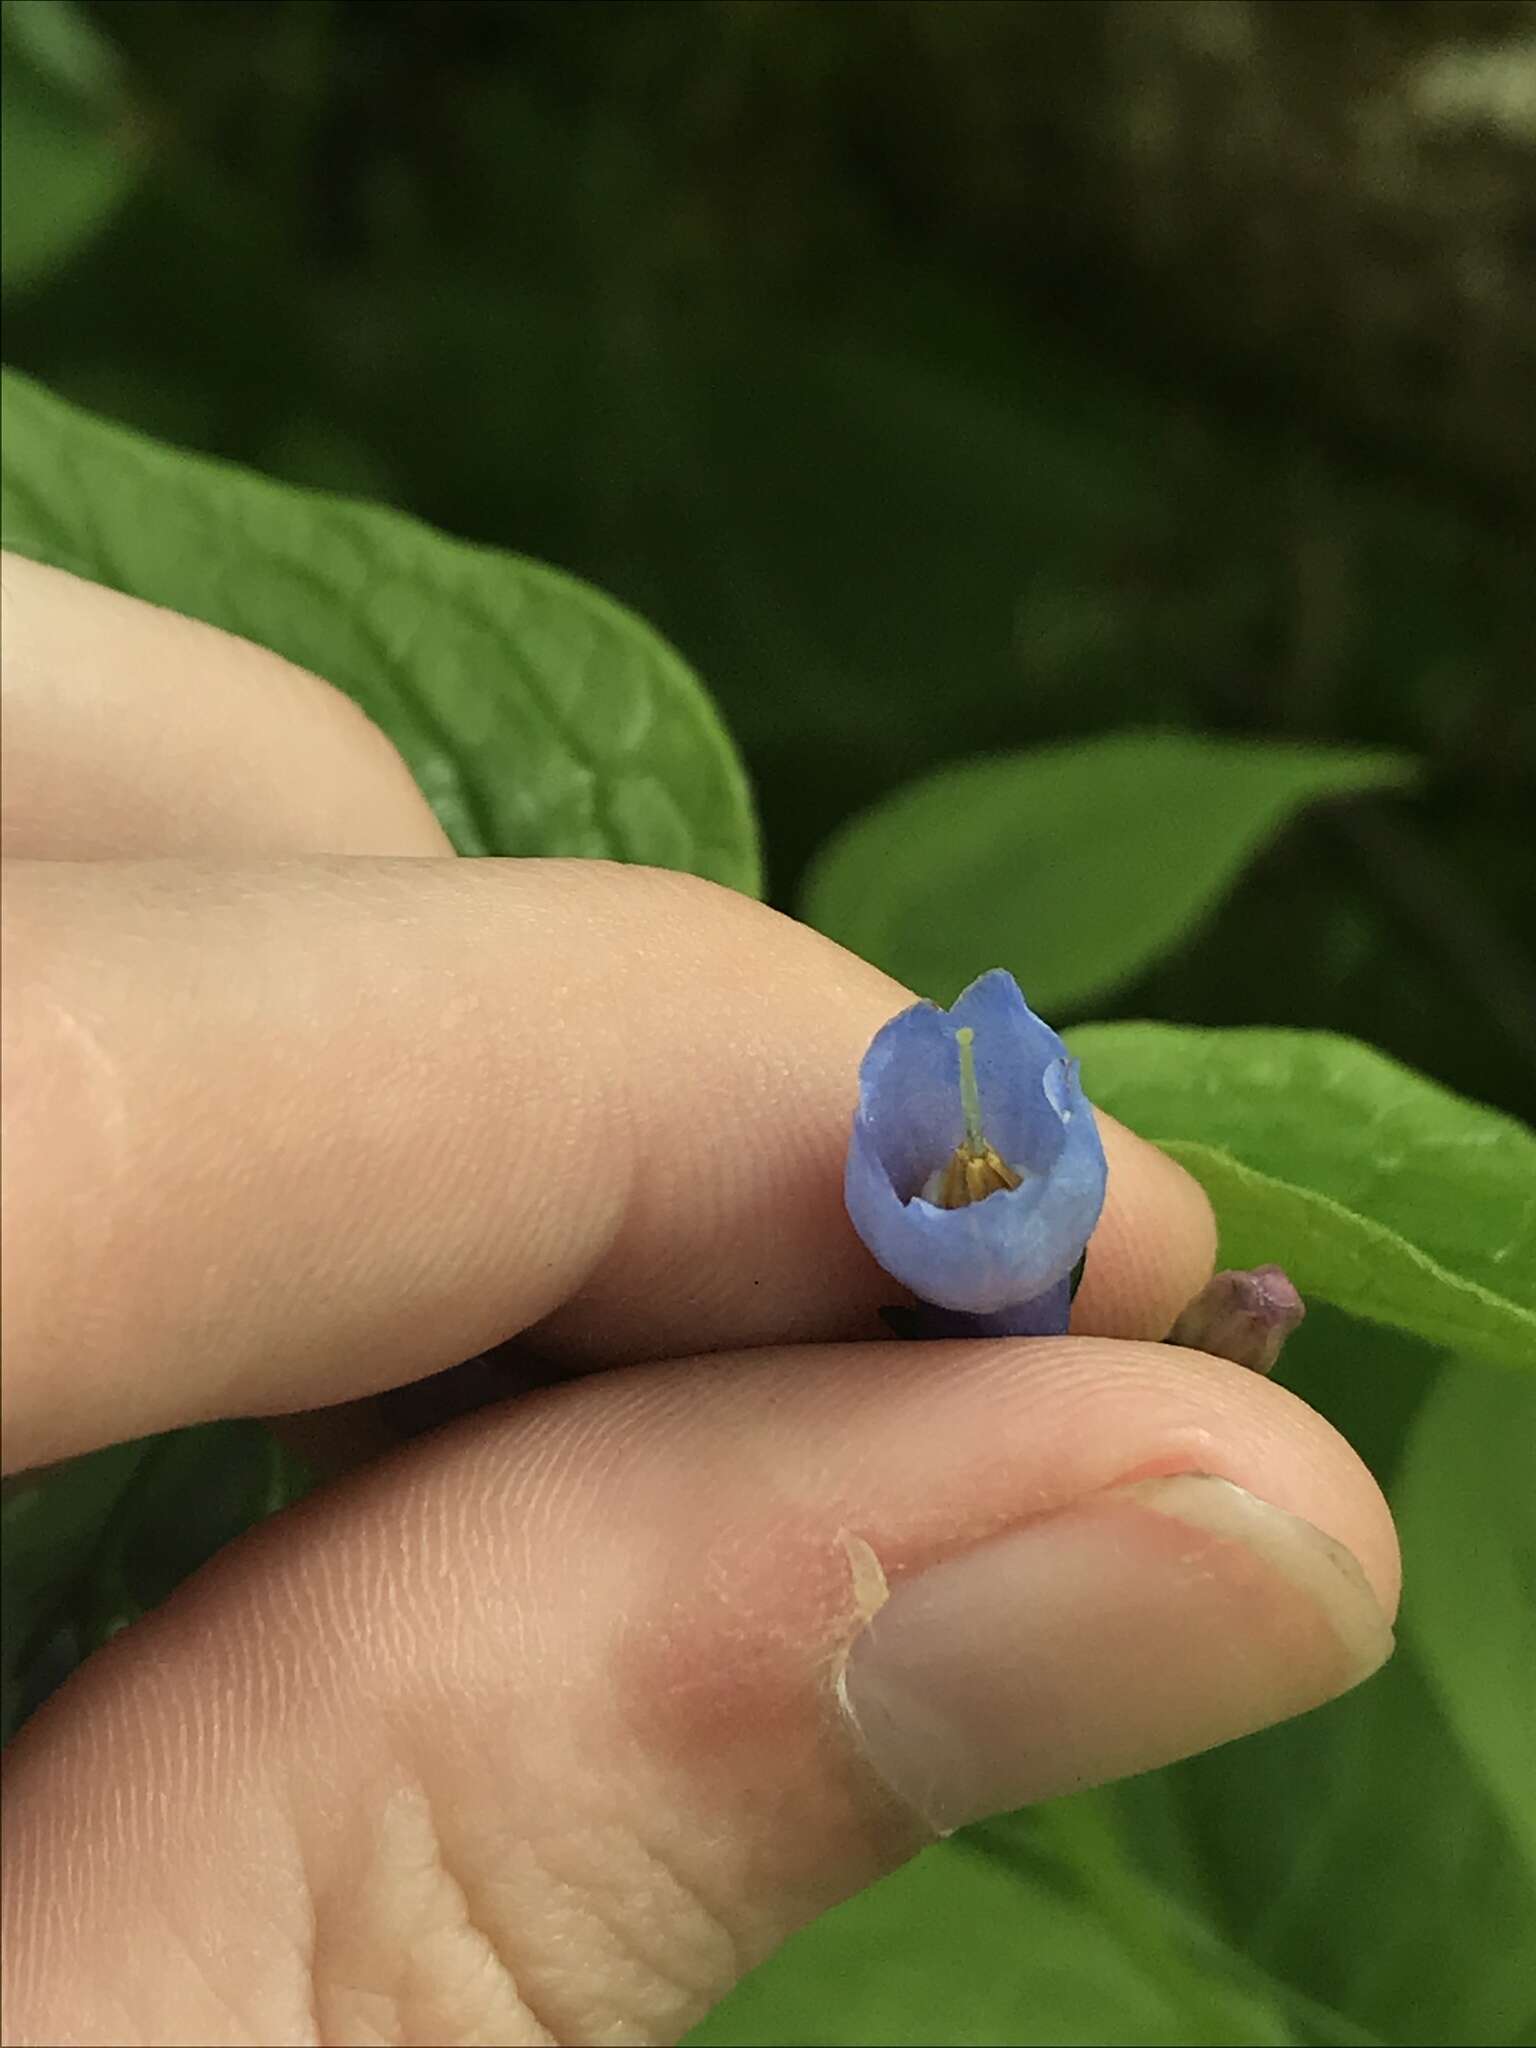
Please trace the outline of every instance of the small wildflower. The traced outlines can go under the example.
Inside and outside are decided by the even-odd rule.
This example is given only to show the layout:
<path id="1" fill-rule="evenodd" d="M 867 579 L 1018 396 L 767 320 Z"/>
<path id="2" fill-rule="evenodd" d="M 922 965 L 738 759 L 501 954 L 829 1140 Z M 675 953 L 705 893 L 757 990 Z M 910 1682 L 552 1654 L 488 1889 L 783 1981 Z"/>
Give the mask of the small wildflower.
<path id="1" fill-rule="evenodd" d="M 846 1205 L 856 1228 L 881 1266 L 920 1297 L 923 1334 L 1038 1334 L 1065 1329 L 1074 1275 L 1103 1204 L 1107 1168 L 1098 1132 L 1074 1062 L 1057 1034 L 1033 1014 L 1010 973 L 997 969 L 971 984 L 948 1012 L 929 1002 L 915 1004 L 880 1029 L 864 1058 L 845 1181 Z"/>

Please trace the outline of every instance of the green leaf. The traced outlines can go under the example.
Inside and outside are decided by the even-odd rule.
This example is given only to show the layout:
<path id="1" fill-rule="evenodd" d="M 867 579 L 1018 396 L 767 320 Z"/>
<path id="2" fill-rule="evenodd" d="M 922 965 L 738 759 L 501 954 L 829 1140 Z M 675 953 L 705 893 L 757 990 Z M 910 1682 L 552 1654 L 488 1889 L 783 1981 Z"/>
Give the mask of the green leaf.
<path id="1" fill-rule="evenodd" d="M 1321 2037 L 1293 2033 L 1282 2014 L 1285 2000 L 1234 1959 L 1215 1936 L 1201 1950 L 1202 1980 L 1194 1990 L 1182 1956 L 1125 1939 L 1113 1916 L 1078 1889 L 1075 1872 L 1053 1859 L 979 1853 L 964 1838 L 928 1850 L 905 1869 L 807 1928 L 745 1981 L 689 2037 L 692 2048 L 841 2048 L 841 2044 L 1051 2044 L 1124 2044 L 1126 2048 L 1188 2048 L 1193 2044 L 1280 2044 Z"/>
<path id="2" fill-rule="evenodd" d="M 1224 1264 L 1282 1263 L 1303 1292 L 1438 1344 L 1536 1369 L 1536 1138 L 1517 1121 L 1453 1094 L 1364 1045 L 1331 1034 L 1127 1023 L 1084 1027 L 1071 1035 L 1092 1099 L 1179 1158 L 1204 1184 L 1217 1211 Z"/>
<path id="3" fill-rule="evenodd" d="M 741 763 L 700 685 L 679 657 L 640 619 L 575 579 L 522 558 L 454 541 L 399 513 L 280 485 L 223 463 L 169 449 L 68 406 L 29 380 L 5 373 L 0 459 L 0 537 L 16 551 L 243 635 L 318 673 L 351 695 L 396 743 L 461 853 L 594 856 L 689 870 L 753 894 L 760 883 L 755 823 Z"/>
<path id="4" fill-rule="evenodd" d="M 1224 1936 L 1208 1900 L 1192 1901 L 1187 1888 L 1161 1879 L 1138 1849 L 1112 1788 L 1100 1788 L 984 1824 L 966 1839 L 1014 1867 L 1040 1868 L 1042 1856 L 1053 1861 L 1082 1904 L 1080 1910 L 1112 1928 L 1123 1950 L 1150 1969 L 1183 2015 L 1188 2041 L 1243 2039 L 1326 2043 L 1331 2048 L 1370 2041 L 1371 2035 L 1297 1985 L 1266 1972 Z M 1164 1837 L 1160 1846 L 1185 1862 L 1185 1845 Z"/>
<path id="5" fill-rule="evenodd" d="M 1327 796 L 1407 783 L 1414 772 L 1405 756 L 1331 748 L 1239 743 L 1171 733 L 1131 734 L 958 764 L 910 785 L 856 818 L 833 838 L 814 863 L 803 895 L 806 920 L 925 995 L 945 1003 L 988 965 L 1011 968 L 1041 1013 L 1065 1012 L 1127 980 L 1193 932 L 1254 853 L 1303 805 Z"/>
<path id="6" fill-rule="evenodd" d="M 130 114 L 114 52 L 79 9 L 62 0 L 5 0 L 0 16 L 4 63 L 0 70 L 0 281 L 8 292 L 45 280 L 105 225 L 136 182 L 142 150 Z"/>
<path id="7" fill-rule="evenodd" d="M 1270 1977 L 1385 2043 L 1499 2043 L 1523 2040 L 1536 2011 L 1536 1893 L 1501 1812 L 1465 1764 L 1410 1649 L 1357 1691 L 1313 1714 L 1111 1792 L 1129 1839 L 1136 1840 L 1148 1799 L 1167 1798 L 1201 1873 L 1203 1895 L 1222 1916 L 1232 1946 Z"/>
<path id="8" fill-rule="evenodd" d="M 1396 1498 L 1408 1589 L 1404 1627 L 1464 1753 L 1500 1808 L 1536 1882 L 1536 1488 L 1536 1383 L 1462 1367 L 1447 1371 L 1415 1422 Z"/>

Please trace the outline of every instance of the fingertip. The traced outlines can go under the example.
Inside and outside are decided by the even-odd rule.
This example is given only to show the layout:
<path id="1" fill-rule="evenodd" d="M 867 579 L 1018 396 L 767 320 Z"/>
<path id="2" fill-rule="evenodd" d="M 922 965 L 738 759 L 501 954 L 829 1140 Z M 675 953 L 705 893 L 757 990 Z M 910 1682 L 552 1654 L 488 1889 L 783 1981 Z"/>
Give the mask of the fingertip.
<path id="1" fill-rule="evenodd" d="M 249 859 L 320 855 L 445 857 L 453 850 L 393 741 L 340 689 L 253 641 L 9 552 L 4 558 L 5 654 L 4 841 L 7 853 L 35 859 L 100 860 L 186 855 Z"/>
<path id="2" fill-rule="evenodd" d="M 1204 1414 L 1211 1451 L 1200 1467 L 1314 1526 L 1353 1555 L 1389 1623 L 1396 1615 L 1401 1591 L 1401 1557 L 1391 1509 L 1373 1473 L 1339 1429 L 1291 1389 L 1224 1360 L 1177 1345 L 1115 1347 L 1140 1384 L 1152 1389 L 1169 1431 L 1167 1450 L 1121 1475 L 1128 1483 L 1191 1470 L 1186 1435 L 1192 1416 Z"/>
<path id="3" fill-rule="evenodd" d="M 1157 1340 L 1165 1336 L 1182 1308 L 1204 1287 L 1215 1267 L 1218 1228 L 1208 1197 L 1198 1181 L 1166 1153 L 1103 1112 L 1095 1110 L 1110 1166 L 1105 1206 L 1092 1240 L 1072 1317 L 1074 1335 Z"/>

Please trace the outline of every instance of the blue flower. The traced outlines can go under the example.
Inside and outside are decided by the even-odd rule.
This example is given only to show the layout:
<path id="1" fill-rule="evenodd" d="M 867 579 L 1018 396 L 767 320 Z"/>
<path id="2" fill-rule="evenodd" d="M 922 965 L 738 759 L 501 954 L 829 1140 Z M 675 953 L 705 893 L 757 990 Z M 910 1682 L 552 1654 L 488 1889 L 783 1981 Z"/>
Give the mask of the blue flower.
<path id="1" fill-rule="evenodd" d="M 859 1102 L 847 1162 L 844 1193 L 851 1221 L 878 1262 L 924 1302 L 962 1315 L 928 1317 L 926 1334 L 1023 1334 L 1065 1329 L 1072 1277 L 1103 1205 L 1107 1167 L 1095 1120 L 1081 1088 L 1077 1065 L 1055 1032 L 1031 1011 L 1011 974 L 996 969 L 971 984 L 948 1011 L 923 1001 L 896 1016 L 877 1033 L 861 1065 Z"/>

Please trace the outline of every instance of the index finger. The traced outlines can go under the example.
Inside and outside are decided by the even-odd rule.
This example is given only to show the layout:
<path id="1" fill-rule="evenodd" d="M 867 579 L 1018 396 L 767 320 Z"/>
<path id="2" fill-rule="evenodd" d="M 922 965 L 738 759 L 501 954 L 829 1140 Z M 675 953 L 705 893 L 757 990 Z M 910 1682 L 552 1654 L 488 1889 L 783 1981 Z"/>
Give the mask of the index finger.
<path id="1" fill-rule="evenodd" d="M 262 860 L 309 853 L 447 855 L 452 848 L 393 746 L 351 701 L 327 683 L 250 641 L 6 552 L 1 556 L 0 841 L 6 853 L 31 858 L 83 859 L 214 856 Z"/>
<path id="2" fill-rule="evenodd" d="M 14 863 L 7 879 L 6 1458 L 17 1466 L 196 1419 L 312 1408 L 403 1384 L 536 1327 L 539 1348 L 578 1365 L 606 1365 L 736 1346 L 870 1335 L 895 1290 L 855 1237 L 842 1209 L 841 1166 L 863 1047 L 908 992 L 838 947 L 758 904 L 685 876 L 588 861 L 306 861 L 249 869 L 191 863 Z M 1089 1257 L 1081 1324 L 1107 1334 L 1160 1336 L 1209 1271 L 1214 1237 L 1204 1194 L 1168 1159 L 1106 1121 L 1112 1197 Z"/>

